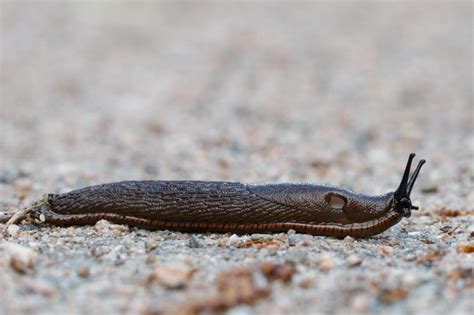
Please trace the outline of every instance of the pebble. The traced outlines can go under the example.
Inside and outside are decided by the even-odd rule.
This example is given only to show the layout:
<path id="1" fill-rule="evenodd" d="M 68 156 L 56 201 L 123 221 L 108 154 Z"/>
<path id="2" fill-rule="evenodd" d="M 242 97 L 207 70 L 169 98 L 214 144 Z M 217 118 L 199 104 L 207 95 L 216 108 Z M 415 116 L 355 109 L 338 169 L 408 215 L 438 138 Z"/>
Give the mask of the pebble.
<path id="1" fill-rule="evenodd" d="M 350 236 L 346 236 L 343 240 L 344 240 L 344 242 L 348 243 L 352 243 L 356 240 Z"/>
<path id="2" fill-rule="evenodd" d="M 145 261 L 146 264 L 150 264 L 150 265 L 155 263 L 157 260 L 156 255 L 148 255 Z"/>
<path id="3" fill-rule="evenodd" d="M 303 276 L 305 277 L 301 277 L 295 281 L 299 287 L 306 289 L 314 287 L 316 284 L 316 280 L 314 277 L 308 276 Z"/>
<path id="4" fill-rule="evenodd" d="M 19 234 L 20 228 L 19 226 L 15 224 L 10 224 L 12 225 L 9 225 L 6 232 L 9 233 L 7 234 L 13 237 L 13 238 L 17 238 Z"/>
<path id="5" fill-rule="evenodd" d="M 474 253 L 474 243 L 460 243 L 456 248 L 458 253 Z"/>
<path id="6" fill-rule="evenodd" d="M 296 234 L 289 234 L 288 237 L 288 244 L 291 246 L 295 246 L 297 242 L 297 239 Z"/>
<path id="7" fill-rule="evenodd" d="M 273 239 L 273 235 L 271 234 L 251 234 L 250 239 L 253 240 L 271 240 Z"/>
<path id="8" fill-rule="evenodd" d="M 404 286 L 409 287 L 414 287 L 418 285 L 422 280 L 422 276 L 421 276 L 417 273 L 404 273 L 402 277 L 401 282 Z"/>
<path id="9" fill-rule="evenodd" d="M 393 251 L 393 247 L 384 245 L 380 245 L 379 247 L 379 251 L 384 254 L 391 254 Z"/>
<path id="10" fill-rule="evenodd" d="M 89 277 L 90 273 L 90 268 L 86 266 L 81 266 L 83 267 L 80 267 L 78 271 L 78 275 L 83 278 Z"/>
<path id="11" fill-rule="evenodd" d="M 358 313 L 366 313 L 369 307 L 369 305 L 371 301 L 371 299 L 370 295 L 363 293 L 354 296 L 351 302 L 351 308 L 353 312 Z"/>
<path id="12" fill-rule="evenodd" d="M 106 220 L 99 220 L 94 226 L 95 230 L 99 232 L 109 231 L 120 232 L 127 232 L 129 231 L 129 227 L 126 225 L 115 224 L 110 222 Z"/>
<path id="13" fill-rule="evenodd" d="M 346 260 L 347 265 L 351 267 L 357 266 L 361 264 L 362 263 L 362 259 L 359 256 L 355 255 L 350 255 Z"/>
<path id="14" fill-rule="evenodd" d="M 250 306 L 242 305 L 244 306 L 238 306 L 234 308 L 233 308 L 229 311 L 225 313 L 228 315 L 251 315 L 255 314 L 255 313 Z"/>
<path id="15" fill-rule="evenodd" d="M 235 246 L 241 243 L 242 241 L 240 237 L 238 235 L 234 234 L 230 236 L 228 240 L 228 244 L 231 246 Z"/>
<path id="16" fill-rule="evenodd" d="M 404 256 L 403 255 L 403 260 L 406 261 L 412 261 L 416 260 L 417 256 L 414 254 L 408 254 Z"/>
<path id="17" fill-rule="evenodd" d="M 329 272 L 330 271 L 335 267 L 335 263 L 334 259 L 331 256 L 325 255 L 319 259 L 318 264 L 319 269 L 320 269 L 325 272 Z"/>
<path id="18" fill-rule="evenodd" d="M 422 192 L 426 194 L 433 194 L 438 192 L 439 190 L 439 186 L 436 183 L 432 184 L 423 186 L 420 190 Z"/>
<path id="19" fill-rule="evenodd" d="M 110 250 L 109 248 L 102 246 L 93 246 L 90 251 L 93 257 L 99 258 L 99 257 L 103 256 L 109 252 Z"/>
<path id="20" fill-rule="evenodd" d="M 149 277 L 149 282 L 156 282 L 166 288 L 171 289 L 175 289 L 180 288 L 186 285 L 190 281 L 191 277 L 195 270 L 183 264 L 176 264 L 174 265 L 160 266 L 155 269 L 153 273 Z"/>
<path id="21" fill-rule="evenodd" d="M 145 250 L 148 252 L 153 250 L 159 246 L 159 242 L 158 242 L 155 240 L 148 240 L 146 241 L 145 242 Z"/>
<path id="22" fill-rule="evenodd" d="M 379 298 L 383 303 L 388 304 L 394 304 L 394 303 L 407 298 L 409 291 L 405 288 L 383 288 L 379 293 Z"/>
<path id="23" fill-rule="evenodd" d="M 288 237 L 288 245 L 293 246 L 299 245 L 306 246 L 311 246 L 313 243 L 313 238 L 311 235 L 303 234 L 290 234 Z"/>
<path id="24" fill-rule="evenodd" d="M 37 260 L 38 255 L 35 251 L 30 248 L 26 247 L 16 244 L 9 243 L 7 247 L 7 254 L 10 258 L 10 265 L 13 269 L 19 273 L 25 273 L 32 270 Z"/>
<path id="25" fill-rule="evenodd" d="M 191 235 L 189 240 L 188 242 L 188 246 L 191 248 L 201 248 L 202 246 L 198 240 L 194 235 Z"/>

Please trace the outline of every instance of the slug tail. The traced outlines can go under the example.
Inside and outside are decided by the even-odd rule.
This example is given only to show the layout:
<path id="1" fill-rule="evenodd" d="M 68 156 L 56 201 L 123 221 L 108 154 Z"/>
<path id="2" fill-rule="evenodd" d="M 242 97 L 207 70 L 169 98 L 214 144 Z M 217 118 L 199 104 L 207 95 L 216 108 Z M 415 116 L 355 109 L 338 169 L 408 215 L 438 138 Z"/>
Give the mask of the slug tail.
<path id="1" fill-rule="evenodd" d="M 21 222 L 27 218 L 30 217 L 31 214 L 36 211 L 40 208 L 47 206 L 48 202 L 47 196 L 45 196 L 40 199 L 34 202 L 27 207 L 18 211 L 12 215 L 8 217 L 8 216 L 4 219 L 6 220 L 4 232 L 6 232 L 9 226 L 13 224 L 15 224 Z"/>

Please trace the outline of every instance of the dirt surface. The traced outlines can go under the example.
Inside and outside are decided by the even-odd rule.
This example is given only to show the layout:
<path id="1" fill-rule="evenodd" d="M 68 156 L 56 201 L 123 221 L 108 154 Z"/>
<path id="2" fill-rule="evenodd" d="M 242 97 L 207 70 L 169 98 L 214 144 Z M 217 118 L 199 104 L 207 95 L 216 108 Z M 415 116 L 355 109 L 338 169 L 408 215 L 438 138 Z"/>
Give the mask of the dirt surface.
<path id="1" fill-rule="evenodd" d="M 330 183 L 373 195 L 397 188 L 409 152 L 428 160 L 412 195 L 420 210 L 384 233 L 367 239 L 338 239 L 293 233 L 240 235 L 224 234 L 190 234 L 165 231 L 151 232 L 101 221 L 96 226 L 60 228 L 34 223 L 12 226 L 0 239 L 0 314 L 194 314 L 204 312 L 222 312 L 233 315 L 262 314 L 472 314 L 474 295 L 474 230 L 472 5 L 470 1 L 381 3 L 365 2 L 324 3 L 250 2 L 226 4 L 180 3 L 1 1 L 0 212 L 10 212 L 48 193 L 58 193 L 92 184 L 129 179 L 191 179 L 251 182 L 307 182 Z"/>

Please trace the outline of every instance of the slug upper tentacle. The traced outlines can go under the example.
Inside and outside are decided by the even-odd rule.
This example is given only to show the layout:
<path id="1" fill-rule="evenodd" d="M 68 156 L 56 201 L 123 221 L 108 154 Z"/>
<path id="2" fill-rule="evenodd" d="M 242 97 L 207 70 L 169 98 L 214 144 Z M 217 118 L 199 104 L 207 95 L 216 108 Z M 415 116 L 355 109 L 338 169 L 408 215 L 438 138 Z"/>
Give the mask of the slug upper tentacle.
<path id="1" fill-rule="evenodd" d="M 402 180 L 396 191 L 377 196 L 372 196 L 356 193 L 336 187 L 310 184 L 277 184 L 253 185 L 234 182 L 182 181 L 127 181 L 91 186 L 76 190 L 63 194 L 51 194 L 22 213 L 46 223 L 60 225 L 74 225 L 93 224 L 101 219 L 151 229 L 169 229 L 187 231 L 247 233 L 256 232 L 279 232 L 293 229 L 299 232 L 317 235 L 365 237 L 381 233 L 401 220 L 403 216 L 408 217 L 413 209 L 418 209 L 411 204 L 410 195 L 419 172 L 425 161 L 421 160 L 410 179 L 411 163 L 415 155 L 411 153 Z M 19 214 L 8 222 L 11 223 L 21 219 Z"/>

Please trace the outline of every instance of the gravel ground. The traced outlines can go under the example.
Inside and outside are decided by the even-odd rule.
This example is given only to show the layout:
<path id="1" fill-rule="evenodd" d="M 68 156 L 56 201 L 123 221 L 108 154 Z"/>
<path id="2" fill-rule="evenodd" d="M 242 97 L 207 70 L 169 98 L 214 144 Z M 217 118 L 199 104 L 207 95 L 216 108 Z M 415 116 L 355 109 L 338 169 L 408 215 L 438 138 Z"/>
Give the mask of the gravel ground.
<path id="1" fill-rule="evenodd" d="M 1 1 L 0 210 L 8 213 L 39 198 L 45 193 L 62 192 L 92 184 L 129 179 L 192 179 L 252 182 L 308 182 L 331 183 L 357 191 L 376 194 L 392 190 L 398 185 L 409 151 L 428 160 L 412 195 L 420 210 L 383 234 L 366 239 L 338 239 L 293 233 L 240 235 L 222 234 L 190 234 L 165 231 L 151 232 L 101 221 L 94 226 L 61 228 L 35 224 L 12 226 L 0 239 L 0 314 L 190 314 L 213 312 L 232 314 L 472 314 L 474 295 L 474 176 L 472 3 L 468 1 L 436 2 L 287 2 L 181 3 Z"/>

